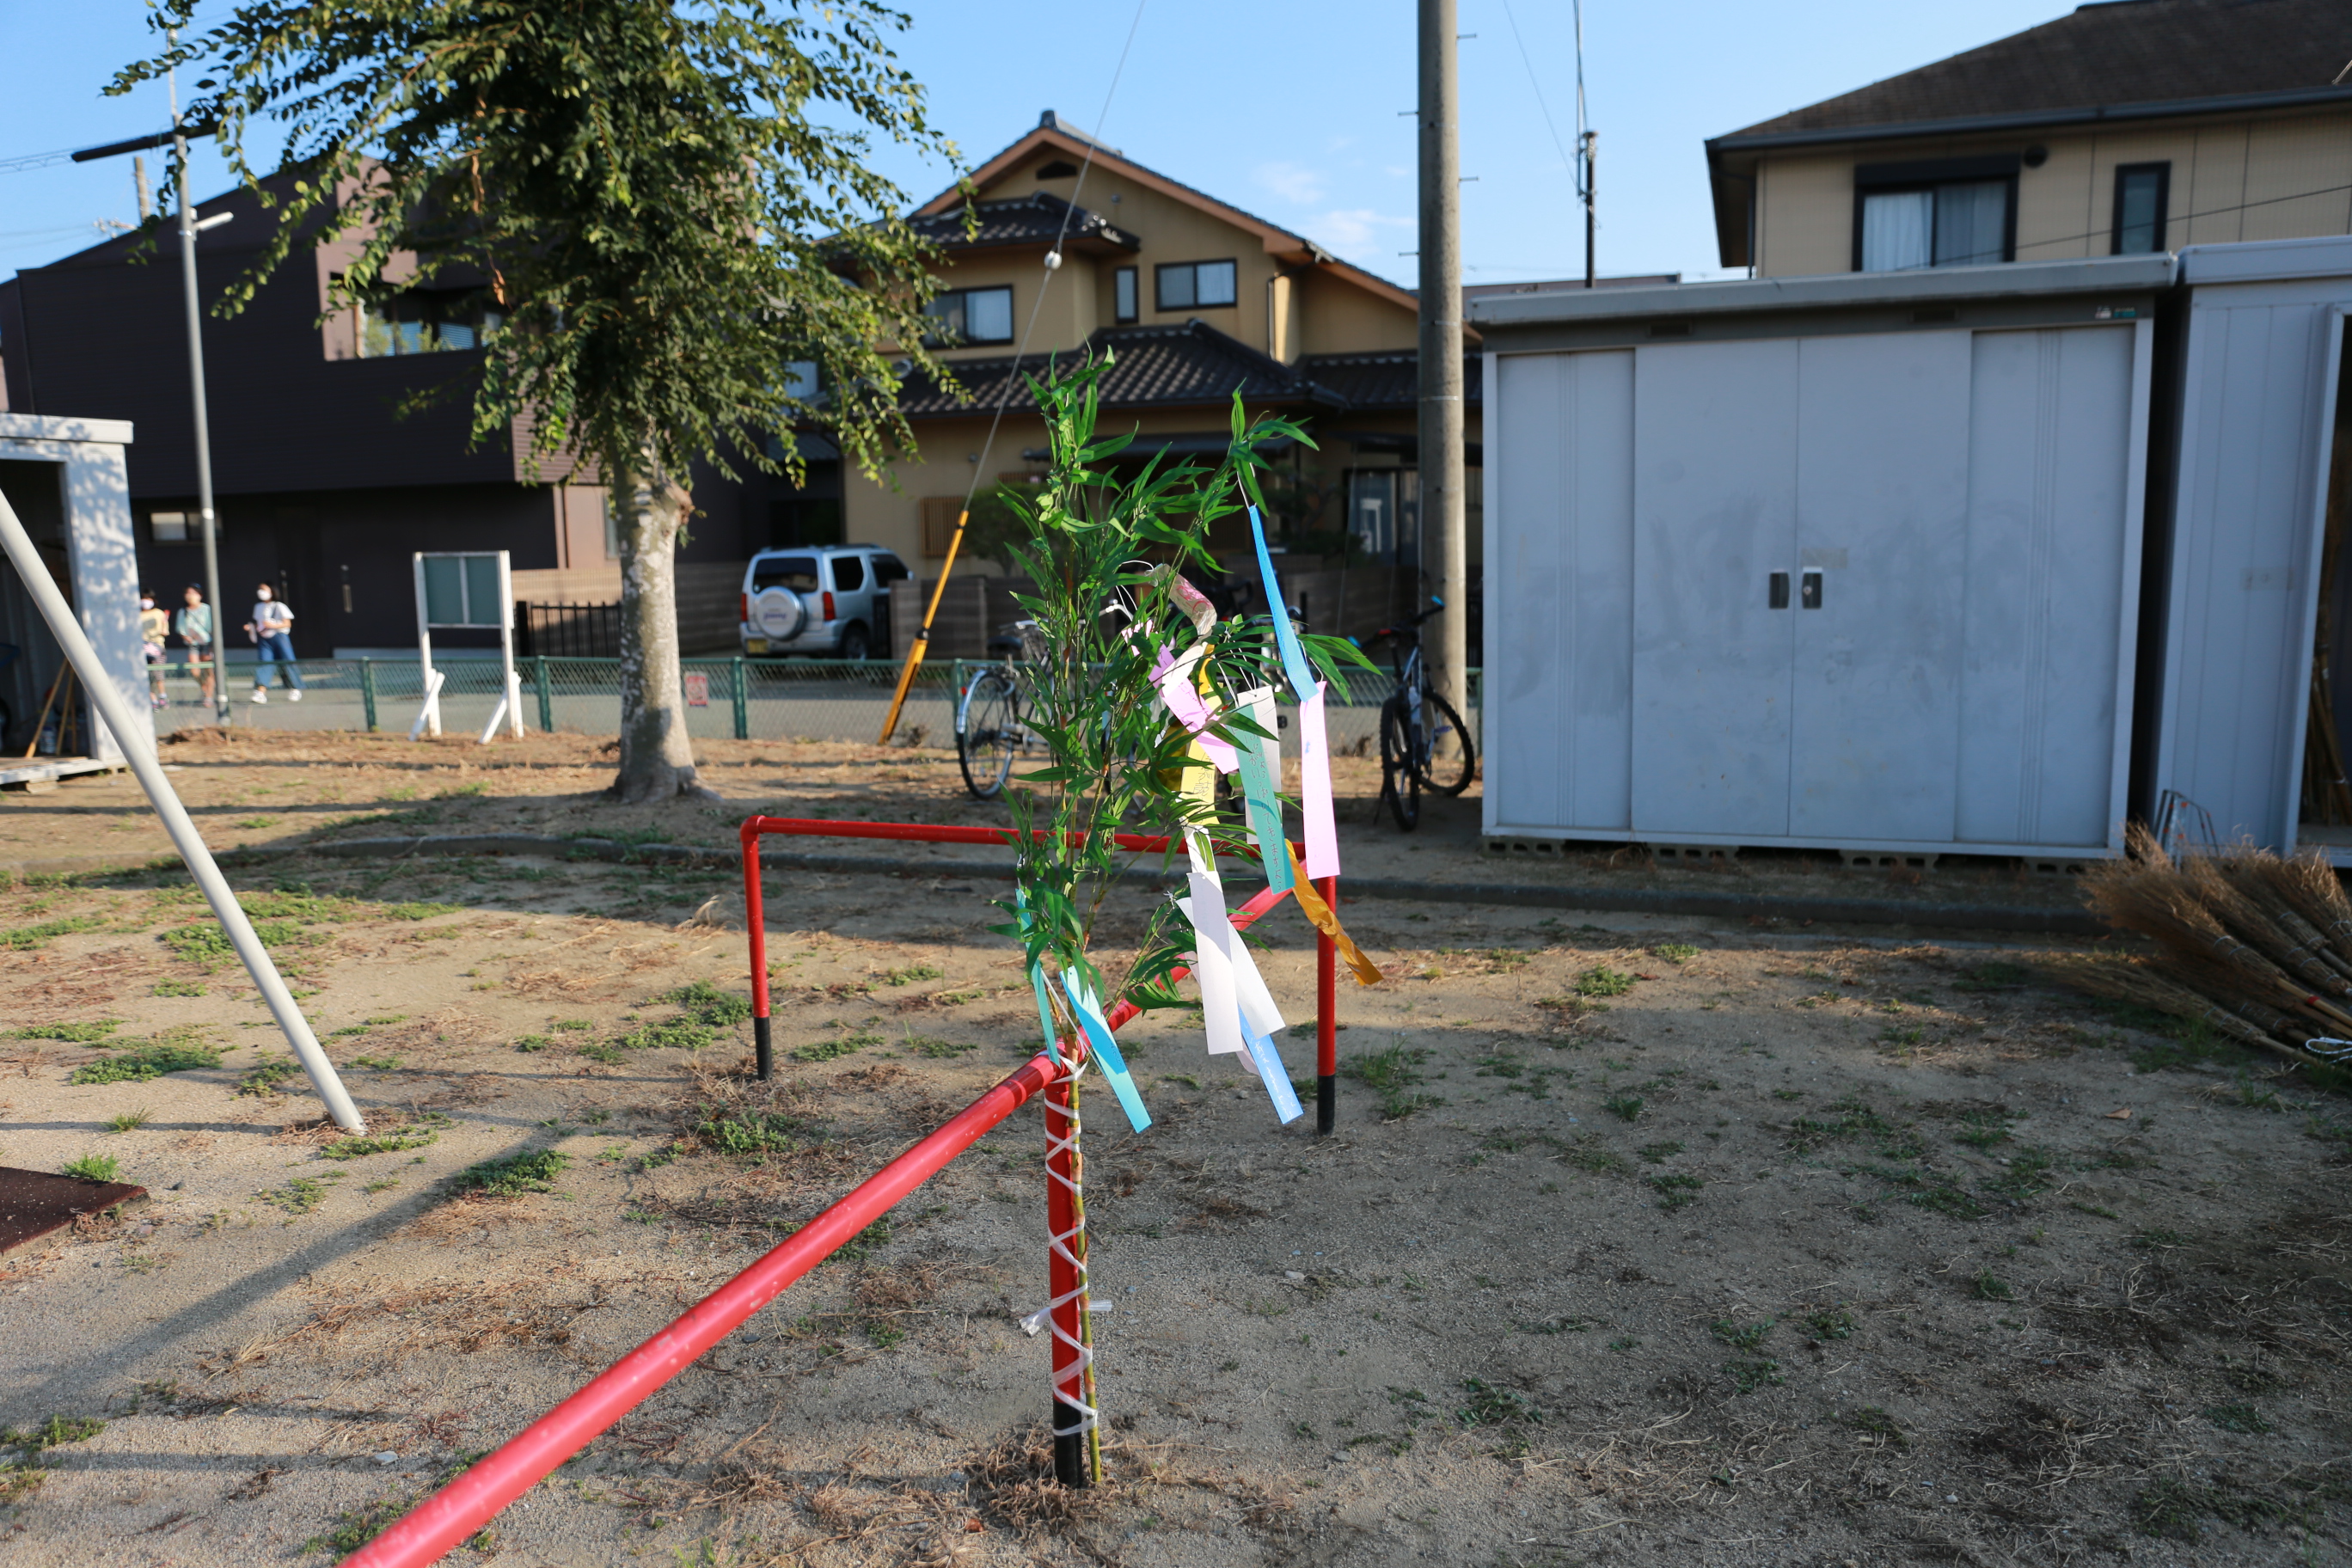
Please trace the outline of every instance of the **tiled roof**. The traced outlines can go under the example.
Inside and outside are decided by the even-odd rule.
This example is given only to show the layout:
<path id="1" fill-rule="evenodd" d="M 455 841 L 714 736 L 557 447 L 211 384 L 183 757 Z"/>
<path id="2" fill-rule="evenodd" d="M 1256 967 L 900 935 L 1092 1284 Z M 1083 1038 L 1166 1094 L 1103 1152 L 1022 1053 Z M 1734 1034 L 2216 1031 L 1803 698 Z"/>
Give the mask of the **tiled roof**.
<path id="1" fill-rule="evenodd" d="M 2042 113 L 2294 92 L 2324 95 L 2352 56 L 2352 6 L 2342 0 L 2115 0 L 2084 5 L 2045 25 L 1756 124 L 1717 141 L 1735 143 L 1745 138 Z"/>
<path id="2" fill-rule="evenodd" d="M 1413 350 L 1304 355 L 1297 368 L 1339 396 L 1353 409 L 1412 408 L 1418 399 L 1417 354 Z M 1481 402 L 1482 359 L 1474 355 L 1465 357 L 1465 402 L 1473 405 Z"/>
<path id="3" fill-rule="evenodd" d="M 978 228 L 967 237 L 964 228 L 965 207 L 961 204 L 938 213 L 910 218 L 910 226 L 950 250 L 1053 243 L 1058 235 L 1069 239 L 1094 239 L 1129 252 L 1139 248 L 1139 240 L 1088 209 L 1075 206 L 1054 194 L 1040 190 L 1021 197 L 982 201 L 971 205 Z"/>
<path id="4" fill-rule="evenodd" d="M 1341 408 L 1346 403 L 1300 367 L 1286 366 L 1197 320 L 1176 325 L 1100 329 L 1088 338 L 1085 352 L 1113 356 L 1101 384 L 1101 405 L 1109 408 L 1225 404 L 1237 389 L 1255 404 L 1309 403 Z M 1029 396 L 1022 376 L 1045 377 L 1054 358 L 1066 364 L 1077 363 L 1078 353 L 950 362 L 967 396 L 962 401 L 949 396 L 929 377 L 918 374 L 902 387 L 898 405 L 911 418 L 968 414 L 993 407 L 1005 395 L 1024 406 Z"/>

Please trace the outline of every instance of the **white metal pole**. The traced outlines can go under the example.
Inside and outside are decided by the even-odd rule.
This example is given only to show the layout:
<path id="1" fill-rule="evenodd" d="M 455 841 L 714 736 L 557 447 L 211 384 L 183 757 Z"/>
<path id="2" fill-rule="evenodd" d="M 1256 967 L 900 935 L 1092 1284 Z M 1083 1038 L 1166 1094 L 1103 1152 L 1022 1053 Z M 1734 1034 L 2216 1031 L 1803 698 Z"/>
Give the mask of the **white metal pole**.
<path id="1" fill-rule="evenodd" d="M 192 392 L 194 445 L 204 572 L 213 623 L 209 650 L 215 686 L 215 721 L 225 727 L 229 722 L 230 706 L 225 661 L 226 606 L 223 600 L 218 562 L 217 526 L 209 451 L 208 416 L 201 332 L 201 312 L 195 243 L 197 227 L 189 172 L 189 153 L 178 107 L 175 67 L 169 74 L 178 184 L 178 231 L 182 256 L 184 306 Z M 176 47 L 176 32 L 167 35 Z"/>
<path id="2" fill-rule="evenodd" d="M 509 552 L 502 549 L 497 552 L 499 590 L 501 611 L 501 646 L 507 723 L 511 736 L 520 740 L 525 733 L 518 675 L 515 666 L 512 616 L 513 612 L 513 595 Z"/>
<path id="3" fill-rule="evenodd" d="M 142 733 L 113 680 L 40 558 L 12 506 L 0 495 L 0 543 L 79 678 L 86 694 L 121 745 L 125 757 L 249 974 L 337 1125 L 356 1134 L 366 1131 L 362 1118 L 212 857 L 200 834 L 164 776 L 152 744 Z"/>
<path id="4" fill-rule="evenodd" d="M 415 552 L 413 557 L 422 688 L 425 693 L 425 703 L 421 718 L 427 733 L 435 737 L 441 735 L 440 711 L 438 700 L 439 684 L 434 679 L 424 552 Z M 417 737 L 412 731 L 412 741 Z"/>

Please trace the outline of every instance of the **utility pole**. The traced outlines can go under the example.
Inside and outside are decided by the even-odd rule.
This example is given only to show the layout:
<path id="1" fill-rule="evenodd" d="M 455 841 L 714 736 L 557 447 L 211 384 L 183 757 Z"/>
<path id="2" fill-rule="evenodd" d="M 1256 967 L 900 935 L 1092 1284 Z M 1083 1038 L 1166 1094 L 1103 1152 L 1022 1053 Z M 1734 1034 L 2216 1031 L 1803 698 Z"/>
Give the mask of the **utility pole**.
<path id="1" fill-rule="evenodd" d="M 1466 714 L 1467 614 L 1464 418 L 1464 348 L 1462 330 L 1458 151 L 1458 90 L 1455 0 L 1418 0 L 1420 155 L 1418 434 L 1422 571 L 1428 572 L 1434 555 L 1436 595 L 1445 609 L 1430 623 L 1436 636 L 1423 642 L 1433 689 L 1458 712 Z"/>
<path id="2" fill-rule="evenodd" d="M 1585 207 L 1585 286 L 1588 289 L 1596 287 L 1595 260 L 1595 190 L 1597 147 L 1597 132 L 1587 129 L 1581 137 L 1583 204 Z"/>
<path id="3" fill-rule="evenodd" d="M 139 216 L 142 222 L 152 219 L 155 215 L 154 202 L 147 176 L 143 157 L 133 157 L 133 174 Z"/>
<path id="4" fill-rule="evenodd" d="M 216 721 L 226 725 L 228 713 L 228 684 L 225 663 L 227 605 L 223 603 L 218 562 L 215 513 L 209 451 L 208 417 L 201 334 L 201 313 L 195 246 L 196 226 L 190 182 L 188 144 L 177 99 L 175 67 L 169 75 L 174 155 L 177 161 L 179 234 L 184 272 L 184 289 L 192 391 L 196 479 L 206 594 L 213 620 L 212 657 Z"/>

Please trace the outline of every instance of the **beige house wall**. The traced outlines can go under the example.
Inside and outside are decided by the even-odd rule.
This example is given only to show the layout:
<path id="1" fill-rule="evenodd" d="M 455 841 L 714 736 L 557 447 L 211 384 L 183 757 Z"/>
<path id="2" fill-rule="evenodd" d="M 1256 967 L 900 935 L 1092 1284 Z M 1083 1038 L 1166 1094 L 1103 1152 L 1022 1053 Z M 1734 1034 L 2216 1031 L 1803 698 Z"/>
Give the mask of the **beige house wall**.
<path id="1" fill-rule="evenodd" d="M 1921 139 L 1852 144 L 1840 151 L 1764 156 L 1756 170 L 1758 274 L 1764 277 L 1845 272 L 1853 268 L 1855 164 L 2017 153 L 2028 142 L 2046 148 L 2047 160 L 2019 174 L 2016 256 L 2021 260 L 2104 256 L 2111 250 L 2115 171 L 2118 163 L 2170 163 L 2166 247 L 2352 233 L 2352 110 L 2333 109 L 2262 117 L 2103 128 L 2094 131 Z"/>

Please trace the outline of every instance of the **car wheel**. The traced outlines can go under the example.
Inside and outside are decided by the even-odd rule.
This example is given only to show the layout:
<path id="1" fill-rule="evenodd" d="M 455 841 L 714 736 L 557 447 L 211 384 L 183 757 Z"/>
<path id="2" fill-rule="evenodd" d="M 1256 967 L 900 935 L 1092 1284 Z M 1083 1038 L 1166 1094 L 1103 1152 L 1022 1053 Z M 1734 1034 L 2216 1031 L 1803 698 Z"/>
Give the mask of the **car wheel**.
<path id="1" fill-rule="evenodd" d="M 870 649 L 868 633 L 862 624 L 853 623 L 844 633 L 839 647 L 839 657 L 848 660 L 864 660 L 868 658 Z"/>

